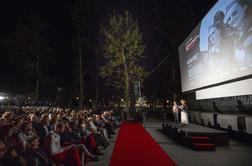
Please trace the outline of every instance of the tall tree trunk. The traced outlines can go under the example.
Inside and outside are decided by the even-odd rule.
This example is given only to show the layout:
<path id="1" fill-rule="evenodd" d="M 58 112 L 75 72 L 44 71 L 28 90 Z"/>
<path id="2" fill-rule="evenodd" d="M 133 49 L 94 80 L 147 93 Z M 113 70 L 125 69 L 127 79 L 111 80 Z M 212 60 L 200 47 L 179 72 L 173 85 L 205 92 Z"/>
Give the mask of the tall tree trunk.
<path id="1" fill-rule="evenodd" d="M 124 66 L 125 83 L 125 96 L 126 104 L 126 108 L 125 108 L 128 113 L 129 110 L 129 101 L 130 103 L 129 94 L 129 79 L 128 70 L 125 57 L 124 55 L 124 51 L 122 51 L 121 55 L 122 53 L 122 55 Z"/>
<path id="2" fill-rule="evenodd" d="M 68 101 L 67 107 L 70 108 L 72 104 L 72 98 L 74 97 L 71 96 Z"/>
<path id="3" fill-rule="evenodd" d="M 40 82 L 40 76 L 39 67 L 40 69 L 39 63 L 40 65 L 39 51 L 37 51 L 36 60 L 36 81 L 35 96 L 35 100 L 38 101 L 39 97 L 39 88 L 40 84 L 39 86 Z"/>
<path id="4" fill-rule="evenodd" d="M 175 71 L 176 73 L 175 67 L 175 63 L 172 63 L 172 79 L 173 85 L 172 90 L 173 88 L 173 101 L 176 101 L 177 97 L 176 85 L 177 81 L 176 79 L 176 75 Z"/>
<path id="5" fill-rule="evenodd" d="M 59 95 L 57 91 L 54 102 L 54 106 L 57 107 L 57 105 Z"/>
<path id="6" fill-rule="evenodd" d="M 79 72 L 80 76 L 79 74 L 80 80 L 80 95 L 79 106 L 80 108 L 83 107 L 84 96 L 84 92 L 83 77 L 83 71 L 82 60 L 81 47 L 80 45 L 78 49 L 79 51 L 79 62 L 80 60 L 79 65 Z"/>
<path id="7" fill-rule="evenodd" d="M 79 2 L 78 4 L 79 1 L 77 0 L 75 5 L 76 11 L 76 15 L 77 31 L 77 39 L 78 37 L 77 45 L 79 60 L 79 69 L 80 85 L 80 93 L 79 108 L 83 107 L 84 95 L 84 91 L 83 74 L 83 67 L 82 62 L 83 64 L 82 59 L 83 59 L 82 56 L 82 41 L 81 34 L 80 19 L 78 6 Z"/>
<path id="8" fill-rule="evenodd" d="M 30 18 L 31 25 L 32 29 L 32 35 L 33 39 L 32 44 L 34 48 L 34 53 L 36 57 L 36 62 L 35 71 L 36 77 L 35 94 L 35 99 L 37 102 L 39 98 L 39 94 L 40 78 L 40 50 L 39 33 L 35 28 L 34 22 L 33 21 L 34 17 L 34 13 L 31 13 Z"/>
<path id="9" fill-rule="evenodd" d="M 96 112 L 98 103 L 98 99 L 99 95 L 98 97 L 99 93 L 99 80 L 98 71 L 97 70 L 97 72 L 96 81 L 96 88 L 95 101 L 94 109 Z M 98 65 L 97 64 L 97 69 L 98 70 Z"/>

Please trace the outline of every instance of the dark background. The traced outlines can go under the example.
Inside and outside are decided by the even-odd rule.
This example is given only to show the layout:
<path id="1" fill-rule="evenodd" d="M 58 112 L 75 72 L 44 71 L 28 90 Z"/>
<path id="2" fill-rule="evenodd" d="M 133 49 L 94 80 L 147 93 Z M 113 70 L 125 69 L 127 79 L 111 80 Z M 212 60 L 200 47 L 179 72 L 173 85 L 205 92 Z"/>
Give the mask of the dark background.
<path id="1" fill-rule="evenodd" d="M 86 37 L 90 43 L 86 48 L 84 54 L 85 73 L 84 78 L 84 89 L 85 97 L 94 99 L 95 95 L 97 68 L 95 64 L 99 63 L 99 56 L 96 50 L 100 47 L 99 42 L 99 24 L 105 24 L 108 19 L 109 14 L 114 10 L 121 12 L 128 10 L 138 22 L 142 33 L 145 46 L 144 54 L 146 58 L 142 63 L 148 71 L 152 71 L 165 57 L 166 59 L 144 82 L 142 86 L 144 95 L 151 98 L 167 99 L 181 95 L 180 84 L 180 77 L 177 47 L 189 34 L 216 1 L 212 0 L 205 1 L 199 0 L 178 0 L 174 1 L 162 0 L 143 0 L 139 1 L 131 0 L 86 0 L 88 6 L 87 11 L 85 28 L 87 29 Z M 47 86 L 41 88 L 41 99 L 54 99 L 57 87 L 63 88 L 66 98 L 74 93 L 74 89 L 76 81 L 75 76 L 75 59 L 76 55 L 72 47 L 72 43 L 74 36 L 74 30 L 71 12 L 73 4 L 72 0 L 38 0 L 34 1 L 22 0 L 11 0 L 7 1 L 1 1 L 0 10 L 0 19 L 1 23 L 0 30 L 0 38 L 1 42 L 0 53 L 0 91 L 15 94 L 21 94 L 26 95 L 23 89 L 22 82 L 25 81 L 19 71 L 18 66 L 16 66 L 8 59 L 7 52 L 1 44 L 16 31 L 18 23 L 24 21 L 32 11 L 38 15 L 49 24 L 48 33 L 49 43 L 53 51 L 53 55 L 54 62 L 48 73 L 49 76 L 54 83 L 51 87 Z M 99 77 L 99 97 L 108 99 L 112 96 L 112 89 L 104 87 L 104 80 Z"/>

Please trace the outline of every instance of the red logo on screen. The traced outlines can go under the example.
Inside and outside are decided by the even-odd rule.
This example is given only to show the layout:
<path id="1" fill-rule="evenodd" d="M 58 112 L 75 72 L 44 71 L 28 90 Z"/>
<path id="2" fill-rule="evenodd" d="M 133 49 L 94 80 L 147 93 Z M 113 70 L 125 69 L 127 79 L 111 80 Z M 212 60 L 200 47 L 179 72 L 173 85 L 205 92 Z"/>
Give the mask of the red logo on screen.
<path id="1" fill-rule="evenodd" d="M 197 46 L 197 40 L 198 42 L 199 35 L 198 35 L 193 38 L 192 36 L 186 44 L 185 43 L 186 51 L 187 51 L 191 50 L 196 44 Z"/>

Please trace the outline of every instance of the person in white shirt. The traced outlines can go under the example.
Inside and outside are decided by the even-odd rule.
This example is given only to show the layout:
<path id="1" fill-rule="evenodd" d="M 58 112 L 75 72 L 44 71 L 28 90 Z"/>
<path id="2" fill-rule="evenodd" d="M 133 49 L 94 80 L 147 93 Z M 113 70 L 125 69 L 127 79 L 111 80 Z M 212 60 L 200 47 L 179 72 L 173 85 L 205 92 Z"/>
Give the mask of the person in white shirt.
<path id="1" fill-rule="evenodd" d="M 63 147 L 61 147 L 60 142 L 60 133 L 64 132 L 65 128 L 64 124 L 62 122 L 58 122 L 56 125 L 56 127 L 55 131 L 50 132 L 45 141 L 45 148 L 47 151 L 52 157 L 56 164 L 66 164 L 67 162 L 67 165 L 84 166 L 84 154 L 87 154 L 87 156 L 92 157 L 94 158 L 86 148 L 83 144 L 75 145 L 70 145 Z"/>
<path id="2" fill-rule="evenodd" d="M 172 110 L 174 115 L 174 119 L 176 123 L 179 123 L 179 107 L 176 101 L 174 101 L 173 104 Z"/>

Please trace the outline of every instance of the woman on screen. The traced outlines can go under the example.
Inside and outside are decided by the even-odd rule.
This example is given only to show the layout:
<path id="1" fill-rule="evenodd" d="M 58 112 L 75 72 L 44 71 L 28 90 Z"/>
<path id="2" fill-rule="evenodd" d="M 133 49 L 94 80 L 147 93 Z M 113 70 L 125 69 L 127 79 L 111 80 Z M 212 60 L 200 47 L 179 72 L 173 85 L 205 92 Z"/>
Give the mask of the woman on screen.
<path id="1" fill-rule="evenodd" d="M 246 0 L 238 0 L 231 2 L 226 8 L 226 19 L 227 25 L 233 28 L 235 33 L 234 42 L 235 46 L 235 51 L 234 56 L 236 60 L 241 64 L 239 65 L 247 65 L 251 64 L 252 60 L 252 5 L 250 0 L 250 2 Z"/>

